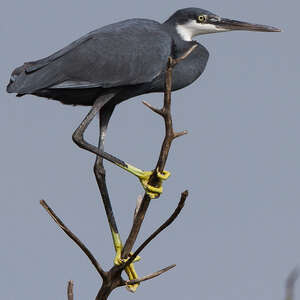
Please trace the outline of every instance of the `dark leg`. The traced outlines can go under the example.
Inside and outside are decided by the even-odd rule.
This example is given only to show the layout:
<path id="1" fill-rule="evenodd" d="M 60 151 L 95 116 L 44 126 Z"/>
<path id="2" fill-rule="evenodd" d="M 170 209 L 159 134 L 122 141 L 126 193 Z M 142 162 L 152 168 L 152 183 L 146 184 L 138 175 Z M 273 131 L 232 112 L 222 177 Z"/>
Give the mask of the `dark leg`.
<path id="1" fill-rule="evenodd" d="M 103 106 L 115 96 L 115 94 L 113 93 L 98 98 L 95 102 L 92 108 L 85 118 L 73 134 L 72 138 L 73 140 L 79 147 L 89 151 L 106 159 L 117 165 L 122 166 L 126 168 L 127 164 L 119 159 L 109 154 L 102 151 L 99 151 L 98 148 L 90 144 L 85 141 L 83 136 L 86 129 L 91 122 Z"/>
<path id="2" fill-rule="evenodd" d="M 103 201 L 110 228 L 113 233 L 118 234 L 118 231 L 111 204 L 106 184 L 106 178 L 105 170 L 103 164 L 103 158 L 97 155 L 94 167 L 94 171 L 95 175 L 100 191 Z M 99 122 L 100 128 L 99 143 L 98 148 L 100 153 L 104 152 L 104 144 L 107 127 L 111 116 L 115 106 L 113 105 L 106 105 L 100 110 L 99 115 L 100 119 Z"/>
<path id="3" fill-rule="evenodd" d="M 161 179 L 158 187 L 151 186 L 148 182 L 153 172 L 145 172 L 105 152 L 90 144 L 84 140 L 84 133 L 86 129 L 90 123 L 105 104 L 109 102 L 117 93 L 112 93 L 100 97 L 96 100 L 92 108 L 85 118 L 74 132 L 72 137 L 74 142 L 80 147 L 102 157 L 134 175 L 138 177 L 143 187 L 147 193 L 151 198 L 155 198 L 159 196 L 162 192 L 162 180 L 169 178 L 169 173 L 161 174 L 157 172 L 157 176 Z"/>
<path id="4" fill-rule="evenodd" d="M 115 264 L 118 265 L 122 263 L 121 254 L 123 246 L 118 230 L 114 216 L 113 211 L 109 197 L 106 182 L 106 178 L 105 169 L 103 163 L 103 158 L 97 155 L 94 167 L 94 171 L 97 182 L 103 201 L 107 217 L 111 231 L 115 250 L 116 254 L 114 261 Z M 99 113 L 100 121 L 99 119 L 100 126 L 100 130 L 99 143 L 98 148 L 100 152 L 104 152 L 104 144 L 107 127 L 111 116 L 114 109 L 116 105 L 110 105 L 108 104 L 101 108 Z M 133 264 L 130 264 L 125 270 L 130 280 L 137 279 L 138 277 Z M 137 284 L 135 285 L 128 286 L 128 290 L 129 288 L 133 293 L 139 285 Z"/>

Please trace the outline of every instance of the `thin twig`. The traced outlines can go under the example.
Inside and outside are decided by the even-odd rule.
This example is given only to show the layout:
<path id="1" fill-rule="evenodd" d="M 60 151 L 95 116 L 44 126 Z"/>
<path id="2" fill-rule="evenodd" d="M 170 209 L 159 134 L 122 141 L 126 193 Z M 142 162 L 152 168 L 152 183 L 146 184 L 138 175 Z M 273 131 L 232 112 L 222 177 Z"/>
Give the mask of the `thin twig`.
<path id="1" fill-rule="evenodd" d="M 286 281 L 286 291 L 285 300 L 293 300 L 294 298 L 295 288 L 295 284 L 298 279 L 300 275 L 300 271 L 298 267 L 297 267 L 293 269 L 289 275 Z"/>
<path id="2" fill-rule="evenodd" d="M 73 281 L 69 281 L 68 284 L 67 290 L 67 294 L 68 300 L 74 300 L 74 296 L 73 289 L 74 285 Z"/>
<path id="3" fill-rule="evenodd" d="M 157 113 L 163 117 L 165 122 L 165 137 L 161 148 L 160 155 L 155 170 L 150 178 L 149 183 L 150 185 L 155 186 L 158 184 L 159 180 L 157 176 L 157 171 L 162 173 L 165 167 L 171 145 L 174 139 L 187 133 L 186 131 L 178 133 L 175 133 L 173 129 L 171 111 L 171 102 L 172 80 L 172 71 L 174 66 L 181 61 L 191 54 L 197 45 L 194 45 L 182 56 L 175 60 L 170 57 L 168 62 L 165 79 L 164 105 L 162 109 L 158 109 L 153 107 L 147 103 L 143 103 L 153 111 Z M 122 253 L 122 258 L 127 258 L 136 240 L 148 208 L 151 200 L 147 193 L 145 193 L 139 210 L 134 220 L 131 230 L 123 248 Z"/>
<path id="4" fill-rule="evenodd" d="M 143 104 L 154 112 L 162 116 L 163 116 L 163 112 L 162 114 L 161 109 L 158 109 L 152 106 L 152 105 L 145 101 L 142 101 Z"/>
<path id="5" fill-rule="evenodd" d="M 183 131 L 174 133 L 174 138 L 177 138 L 182 136 L 188 134 L 188 131 L 186 130 Z"/>
<path id="6" fill-rule="evenodd" d="M 71 231 L 62 221 L 47 204 L 44 200 L 41 200 L 40 203 L 47 212 L 52 218 L 67 235 L 76 243 L 87 256 L 98 272 L 99 274 L 103 279 L 106 278 L 106 274 L 96 259 L 90 251 L 79 239 L 75 234 L 71 232 Z"/>
<path id="7" fill-rule="evenodd" d="M 174 59 L 175 63 L 176 64 L 183 60 L 192 53 L 195 49 L 196 47 L 197 49 L 198 44 L 196 44 L 192 46 L 185 54 L 180 57 L 176 59 Z"/>
<path id="8" fill-rule="evenodd" d="M 141 204 L 141 203 L 143 199 L 142 195 L 139 195 L 137 199 L 136 206 L 134 213 L 134 217 L 133 220 L 135 219 L 140 208 Z"/>
<path id="9" fill-rule="evenodd" d="M 188 192 L 187 190 L 181 194 L 181 198 L 179 202 L 177 207 L 173 213 L 157 230 L 147 238 L 139 248 L 132 254 L 128 260 L 124 265 L 124 268 L 128 266 L 129 266 L 129 264 L 133 262 L 133 261 L 149 243 L 159 234 L 170 225 L 177 218 L 184 206 L 186 199 L 188 196 Z"/>
<path id="10" fill-rule="evenodd" d="M 174 264 L 170 266 L 158 271 L 154 273 L 137 279 L 133 280 L 129 280 L 124 283 L 127 285 L 131 285 L 141 283 L 141 282 L 149 280 L 161 275 L 166 272 L 170 270 L 176 266 L 176 264 Z"/>

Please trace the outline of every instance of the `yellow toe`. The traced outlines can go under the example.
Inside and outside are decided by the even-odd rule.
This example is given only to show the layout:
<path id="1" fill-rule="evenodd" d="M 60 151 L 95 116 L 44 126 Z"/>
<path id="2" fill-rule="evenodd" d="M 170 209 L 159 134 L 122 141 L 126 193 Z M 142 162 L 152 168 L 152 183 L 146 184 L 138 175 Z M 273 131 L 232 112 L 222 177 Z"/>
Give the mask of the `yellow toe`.
<path id="1" fill-rule="evenodd" d="M 129 280 L 133 280 L 138 279 L 138 276 L 135 270 L 134 264 L 133 263 L 131 264 L 127 267 L 126 266 L 125 271 L 128 276 Z M 139 285 L 140 284 L 134 284 L 132 285 L 128 285 L 126 286 L 129 291 L 131 292 L 135 292 L 137 289 Z"/>
<path id="2" fill-rule="evenodd" d="M 162 181 L 168 179 L 170 175 L 170 172 L 164 170 L 161 174 L 157 169 L 156 173 L 159 180 L 158 185 L 157 187 L 156 187 L 149 185 L 149 182 L 150 178 L 154 171 L 144 171 L 126 163 L 126 166 L 121 165 L 117 165 L 134 175 L 138 177 L 145 191 L 149 196 L 152 199 L 159 197 L 162 192 L 163 192 L 162 185 Z"/>
<path id="3" fill-rule="evenodd" d="M 170 177 L 171 173 L 167 171 L 165 171 L 165 170 L 161 173 L 157 171 L 157 175 L 159 179 L 164 180 L 168 179 Z"/>

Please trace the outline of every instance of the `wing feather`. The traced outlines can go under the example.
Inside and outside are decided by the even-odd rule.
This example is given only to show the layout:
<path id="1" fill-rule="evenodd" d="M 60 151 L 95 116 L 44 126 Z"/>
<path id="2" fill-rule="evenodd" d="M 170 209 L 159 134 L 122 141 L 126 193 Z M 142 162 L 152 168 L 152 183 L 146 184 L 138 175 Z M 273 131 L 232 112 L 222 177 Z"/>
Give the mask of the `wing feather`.
<path id="1" fill-rule="evenodd" d="M 48 57 L 34 62 L 25 63 L 23 67 L 15 69 L 19 72 L 14 75 L 14 81 L 11 86 L 11 91 L 21 93 L 32 93 L 38 90 L 53 88 L 85 88 L 100 87 L 107 88 L 119 86 L 132 85 L 150 82 L 160 74 L 164 69 L 171 51 L 172 40 L 168 33 L 162 30 L 161 24 L 154 21 L 142 19 L 133 19 L 109 25 L 92 32 L 59 51 Z"/>
<path id="2" fill-rule="evenodd" d="M 93 37 L 87 36 L 85 36 L 75 41 L 66 47 L 45 58 L 35 61 L 31 62 L 27 62 L 23 65 L 25 65 L 25 71 L 26 73 L 30 73 L 38 70 L 42 68 L 61 57 L 65 55 L 77 47 L 91 39 Z"/>

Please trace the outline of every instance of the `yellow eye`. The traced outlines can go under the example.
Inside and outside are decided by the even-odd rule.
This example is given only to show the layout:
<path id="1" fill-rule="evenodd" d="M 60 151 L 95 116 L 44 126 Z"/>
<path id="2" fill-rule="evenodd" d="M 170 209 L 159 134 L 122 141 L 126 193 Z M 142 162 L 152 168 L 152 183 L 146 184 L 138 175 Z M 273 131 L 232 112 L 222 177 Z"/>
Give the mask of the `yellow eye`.
<path id="1" fill-rule="evenodd" d="M 207 15 L 201 15 L 199 16 L 198 17 L 198 21 L 199 23 L 203 23 L 207 21 Z"/>

